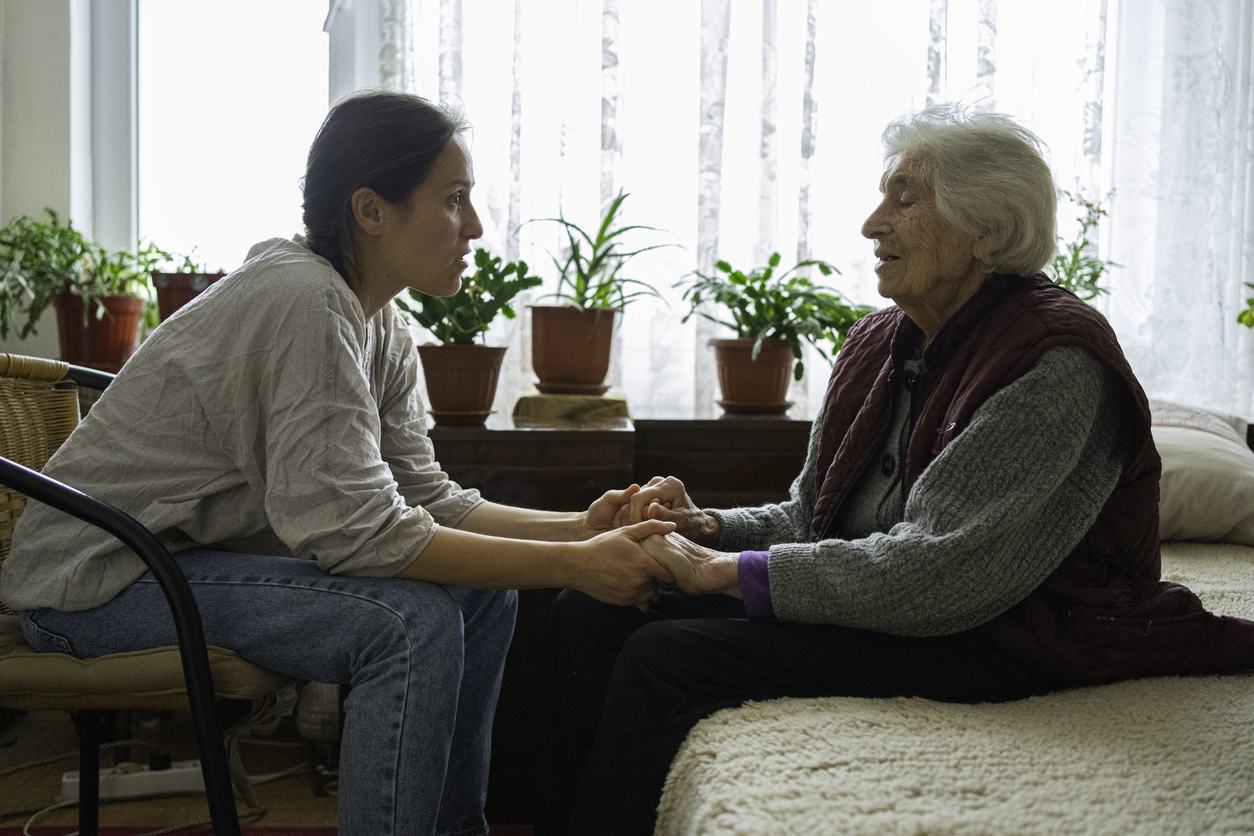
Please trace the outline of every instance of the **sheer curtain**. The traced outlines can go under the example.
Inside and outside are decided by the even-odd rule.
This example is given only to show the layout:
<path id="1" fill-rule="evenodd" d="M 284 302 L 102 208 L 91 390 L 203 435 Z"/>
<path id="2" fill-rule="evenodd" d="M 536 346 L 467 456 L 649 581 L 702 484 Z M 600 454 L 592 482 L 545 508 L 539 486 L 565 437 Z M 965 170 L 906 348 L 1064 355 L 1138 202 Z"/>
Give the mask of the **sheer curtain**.
<path id="1" fill-rule="evenodd" d="M 828 281 L 855 302 L 878 305 L 870 246 L 858 229 L 878 198 L 881 131 L 890 119 L 933 102 L 961 100 L 975 107 L 1008 112 L 1043 136 L 1059 187 L 1098 197 L 1115 187 L 1110 222 L 1102 224 L 1101 254 L 1125 265 L 1114 271 L 1111 296 L 1103 301 L 1150 392 L 1249 414 L 1251 405 L 1250 336 L 1234 320 L 1250 270 L 1250 7 L 1254 0 L 1156 0 L 1150 3 L 1110 0 L 881 0 L 873 4 L 823 0 L 380 0 L 381 76 L 387 84 L 461 105 L 471 123 L 477 202 L 487 228 L 483 245 L 511 259 L 522 257 L 547 281 L 531 298 L 550 292 L 556 281 L 551 256 L 560 244 L 557 225 L 528 221 L 560 214 L 589 228 L 619 188 L 628 192 L 624 220 L 666 230 L 637 236 L 637 244 L 671 244 L 635 258 L 628 272 L 661 294 L 631 303 L 622 317 L 610 381 L 639 417 L 716 416 L 717 383 L 707 339 L 718 334 L 704 321 L 679 322 L 686 311 L 674 284 L 724 258 L 740 268 L 762 264 L 774 250 L 789 264 L 806 256 L 829 260 L 843 272 Z M 506 413 L 531 384 L 528 317 L 495 325 L 488 340 L 511 347 L 494 409 Z M 813 417 L 831 366 L 813 356 L 805 379 L 791 389 L 792 417 Z M 1073 206 L 1060 206 L 1060 235 L 1074 235 Z M 1108 51 L 1119 64 L 1107 72 Z"/>
<path id="2" fill-rule="evenodd" d="M 1158 0 L 1152 3 L 1126 3 L 1113 39 L 1117 66 L 1112 93 L 1112 133 L 1110 257 L 1125 266 L 1113 272 L 1107 312 L 1142 383 L 1149 394 L 1254 419 L 1254 334 L 1235 319 L 1254 290 L 1244 285 L 1254 279 L 1254 0 Z"/>

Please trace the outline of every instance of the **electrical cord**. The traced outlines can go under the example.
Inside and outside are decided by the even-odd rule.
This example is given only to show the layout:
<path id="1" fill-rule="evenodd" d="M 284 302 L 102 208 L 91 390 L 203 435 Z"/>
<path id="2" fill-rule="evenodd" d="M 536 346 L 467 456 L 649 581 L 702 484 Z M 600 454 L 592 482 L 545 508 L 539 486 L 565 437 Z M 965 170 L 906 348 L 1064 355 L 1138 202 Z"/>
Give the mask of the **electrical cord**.
<path id="1" fill-rule="evenodd" d="M 138 836 L 163 836 L 185 830 L 213 825 L 211 818 L 199 821 L 168 827 L 144 833 Z M 56 803 L 36 812 L 26 823 L 23 828 L 23 836 L 31 836 L 30 828 L 37 819 L 55 810 L 78 805 L 76 800 Z M 267 813 L 267 809 L 264 805 L 257 808 L 247 810 L 239 816 L 241 824 L 250 824 L 258 820 Z M 126 801 L 146 800 L 161 796 L 157 795 L 150 795 L 136 798 L 120 799 Z M 77 830 L 65 836 L 78 836 Z"/>
<path id="2" fill-rule="evenodd" d="M 6 812 L 0 812 L 0 821 L 2 821 L 13 818 L 19 818 L 28 816 L 38 811 L 43 808 L 37 807 L 23 810 L 18 810 Z"/>
<path id="3" fill-rule="evenodd" d="M 272 740 L 249 737 L 240 737 L 237 742 L 243 744 L 281 748 L 299 748 L 305 745 L 305 741 L 292 741 Z"/>
<path id="4" fill-rule="evenodd" d="M 308 763 L 300 763 L 284 770 L 255 776 L 251 775 L 247 776 L 251 785 L 257 785 L 280 779 L 308 771 L 310 767 Z"/>
<path id="5" fill-rule="evenodd" d="M 71 801 L 57 802 L 40 810 L 30 817 L 23 828 L 23 836 L 31 836 L 30 831 L 30 827 L 41 817 L 53 811 L 63 808 L 77 805 L 77 800 Z M 78 836 L 78 831 L 74 831 L 72 834 L 68 834 L 68 836 Z"/>
<path id="6" fill-rule="evenodd" d="M 304 771 L 308 770 L 308 763 L 297 763 L 297 765 L 279 771 L 248 776 L 248 783 L 256 785 L 292 776 Z M 30 827 L 42 817 L 62 808 L 78 806 L 78 800 L 72 801 L 58 801 L 38 811 L 26 821 L 25 825 L 21 830 L 24 836 L 31 836 Z M 191 828 L 212 825 L 212 820 L 207 820 L 190 822 L 185 825 L 176 825 L 142 833 L 138 836 L 162 836 Z M 136 796 L 128 798 L 105 798 L 104 802 L 146 801 L 179 794 L 176 792 L 155 792 L 145 796 Z M 265 804 L 245 811 L 240 817 L 240 823 L 256 821 L 266 815 L 267 809 Z M 65 836 L 78 836 L 77 830 Z"/>
<path id="7" fill-rule="evenodd" d="M 76 801 L 56 802 L 43 808 L 33 808 L 20 811 L 0 812 L 0 821 L 31 814 L 23 828 L 23 836 L 30 836 L 30 828 L 37 820 L 56 810 L 78 805 Z M 64 753 L 25 762 L 0 770 L 0 779 L 19 772 L 58 761 L 79 757 L 79 750 L 73 750 Z M 250 784 L 255 785 L 281 779 L 306 771 L 310 768 L 308 763 L 299 763 L 287 769 L 248 777 Z M 305 745 L 303 741 L 278 741 L 253 738 L 241 738 L 239 742 L 253 745 L 280 748 L 299 748 Z M 140 836 L 159 836 L 211 824 L 210 819 L 188 824 L 169 827 L 145 833 Z M 255 809 L 246 810 L 240 817 L 242 821 L 255 821 L 265 815 L 267 811 L 263 805 Z M 137 801 L 172 795 L 177 793 L 164 793 L 121 799 L 101 799 L 102 803 Z M 131 746 L 131 739 L 101 743 L 99 749 L 104 750 Z M 66 836 L 78 836 L 76 831 Z"/>
<path id="8" fill-rule="evenodd" d="M 38 766 L 49 764 L 60 760 L 78 757 L 80 751 L 74 750 L 69 752 L 19 764 L 0 771 L 0 779 L 20 771 Z M 100 750 L 116 748 L 130 745 L 131 740 L 123 740 L 100 744 Z"/>

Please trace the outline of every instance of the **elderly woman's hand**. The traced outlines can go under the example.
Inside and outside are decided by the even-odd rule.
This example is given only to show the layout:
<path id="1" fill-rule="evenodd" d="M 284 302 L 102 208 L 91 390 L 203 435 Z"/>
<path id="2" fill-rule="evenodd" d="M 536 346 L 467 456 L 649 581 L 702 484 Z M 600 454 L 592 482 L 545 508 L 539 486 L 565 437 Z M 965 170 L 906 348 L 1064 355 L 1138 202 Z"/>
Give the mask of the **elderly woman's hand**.
<path id="1" fill-rule="evenodd" d="M 662 535 L 653 535 L 641 541 L 641 545 L 647 553 L 671 572 L 675 583 L 681 591 L 691 595 L 718 593 L 741 597 L 738 579 L 738 554 L 718 552 L 695 543 L 677 533 Z"/>
<path id="2" fill-rule="evenodd" d="M 618 512 L 617 521 L 619 525 L 627 525 L 650 519 L 658 519 L 676 524 L 678 533 L 695 543 L 712 546 L 718 539 L 719 525 L 717 519 L 701 510 L 687 494 L 682 482 L 674 477 L 654 477 L 642 488 L 628 496 Z"/>
<path id="3" fill-rule="evenodd" d="M 647 611 L 649 602 L 656 597 L 658 582 L 672 583 L 676 580 L 668 565 L 657 559 L 643 545 L 644 541 L 664 536 L 673 530 L 672 526 L 658 521 L 647 521 L 638 525 L 625 527 L 605 533 L 585 542 L 575 545 L 579 558 L 569 585 L 601 601 L 616 605 L 631 605 Z"/>

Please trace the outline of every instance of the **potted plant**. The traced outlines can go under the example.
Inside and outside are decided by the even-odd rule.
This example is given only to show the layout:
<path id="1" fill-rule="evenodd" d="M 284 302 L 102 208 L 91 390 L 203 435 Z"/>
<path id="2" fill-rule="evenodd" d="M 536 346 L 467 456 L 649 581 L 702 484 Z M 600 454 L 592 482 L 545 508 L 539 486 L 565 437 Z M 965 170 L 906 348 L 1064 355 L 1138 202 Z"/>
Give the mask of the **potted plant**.
<path id="1" fill-rule="evenodd" d="M 475 253 L 476 273 L 463 280 L 462 290 L 450 297 L 432 296 L 410 289 L 410 303 L 397 296 L 395 304 L 418 324 L 430 331 L 441 343 L 419 346 L 432 415 L 438 424 L 482 424 L 490 413 L 505 348 L 478 344 L 498 313 L 511 320 L 516 315 L 509 303 L 517 294 L 542 283 L 540 278 L 527 275 L 528 265 L 522 261 L 505 263 L 481 247 Z"/>
<path id="2" fill-rule="evenodd" d="M 36 220 L 26 215 L 15 219 L 0 231 L 0 335 L 6 338 L 15 318 L 24 314 L 26 321 L 17 333 L 20 339 L 36 332 L 37 322 L 50 303 L 56 309 L 62 361 L 116 373 L 133 351 L 140 320 L 155 324 L 156 310 L 148 296 L 147 253 L 109 252 L 88 239 L 67 221 L 63 226 L 55 212 L 47 209 L 48 220 Z"/>
<path id="3" fill-rule="evenodd" d="M 687 283 L 683 296 L 691 308 L 681 321 L 686 322 L 694 313 L 733 330 L 736 338 L 709 340 L 715 351 L 722 399 L 718 402 L 728 414 L 783 414 L 791 404 L 785 398 L 790 380 L 803 378 L 802 341 L 810 343 L 827 359 L 819 341 L 831 342 L 833 355 L 841 347 L 849 327 L 875 308 L 848 304 L 835 290 L 816 285 L 796 271 L 813 265 L 825 276 L 840 272 L 824 261 L 804 260 L 780 275 L 775 275 L 781 255 L 773 253 L 766 266 L 746 274 L 731 267 L 727 261 L 718 261 L 715 275 L 695 274 L 697 278 Z M 717 316 L 699 308 L 707 301 L 725 309 Z"/>
<path id="4" fill-rule="evenodd" d="M 96 246 L 87 258 L 82 271 L 73 282 L 53 294 L 53 303 L 57 316 L 61 359 L 72 364 L 87 366 L 116 374 L 134 351 L 141 321 L 147 329 L 158 325 L 157 309 L 150 292 L 150 253 L 142 250 L 134 254 L 124 251 L 112 251 Z"/>
<path id="5" fill-rule="evenodd" d="M 617 226 L 619 212 L 628 193 L 620 191 L 605 212 L 595 233 L 591 234 L 563 217 L 544 219 L 561 225 L 568 239 L 561 258 L 552 258 L 559 275 L 558 288 L 552 295 L 561 305 L 532 305 L 532 364 L 539 380 L 537 387 L 544 394 L 603 394 L 608 387 L 603 383 L 609 367 L 614 317 L 630 300 L 645 294 L 658 295 L 652 287 L 643 282 L 619 275 L 628 259 L 659 245 L 632 250 L 622 250 L 621 236 L 630 231 L 655 228 L 637 225 Z M 633 285 L 642 289 L 628 292 Z"/>
<path id="6" fill-rule="evenodd" d="M 1106 271 L 1111 267 L 1121 266 L 1114 262 L 1100 259 L 1093 254 L 1089 233 L 1106 213 L 1099 201 L 1086 199 L 1083 195 L 1063 190 L 1062 194 L 1082 210 L 1082 216 L 1076 219 L 1081 224 L 1074 240 L 1069 243 L 1058 237 L 1059 249 L 1051 265 L 1052 278 L 1058 284 L 1076 294 L 1081 300 L 1092 303 L 1097 297 L 1108 292 L 1100 283 Z"/>
<path id="7" fill-rule="evenodd" d="M 163 258 L 160 266 L 166 269 L 152 271 L 152 282 L 155 287 L 160 321 L 164 321 L 212 284 L 225 276 L 225 271 L 211 270 L 203 263 L 199 262 L 190 255 L 182 256 L 157 250 Z"/>

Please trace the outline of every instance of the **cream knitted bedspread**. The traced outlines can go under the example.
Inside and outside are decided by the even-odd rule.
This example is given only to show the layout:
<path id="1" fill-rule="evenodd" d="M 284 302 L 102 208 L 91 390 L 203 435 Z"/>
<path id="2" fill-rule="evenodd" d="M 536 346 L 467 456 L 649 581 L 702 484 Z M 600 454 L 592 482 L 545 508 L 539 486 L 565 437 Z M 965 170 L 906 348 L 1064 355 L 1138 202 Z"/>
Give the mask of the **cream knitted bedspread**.
<path id="1" fill-rule="evenodd" d="M 920 699 L 785 699 L 723 710 L 698 724 L 677 755 L 663 793 L 656 832 L 662 836 L 685 834 L 861 834 L 878 836 L 948 834 L 1141 835 L 1254 833 L 1254 677 L 1240 676 L 1148 679 L 1069 691 L 1008 704 L 948 705 Z M 1254 548 L 1217 544 L 1165 544 L 1162 576 L 1192 587 L 1213 612 L 1254 618 Z"/>

